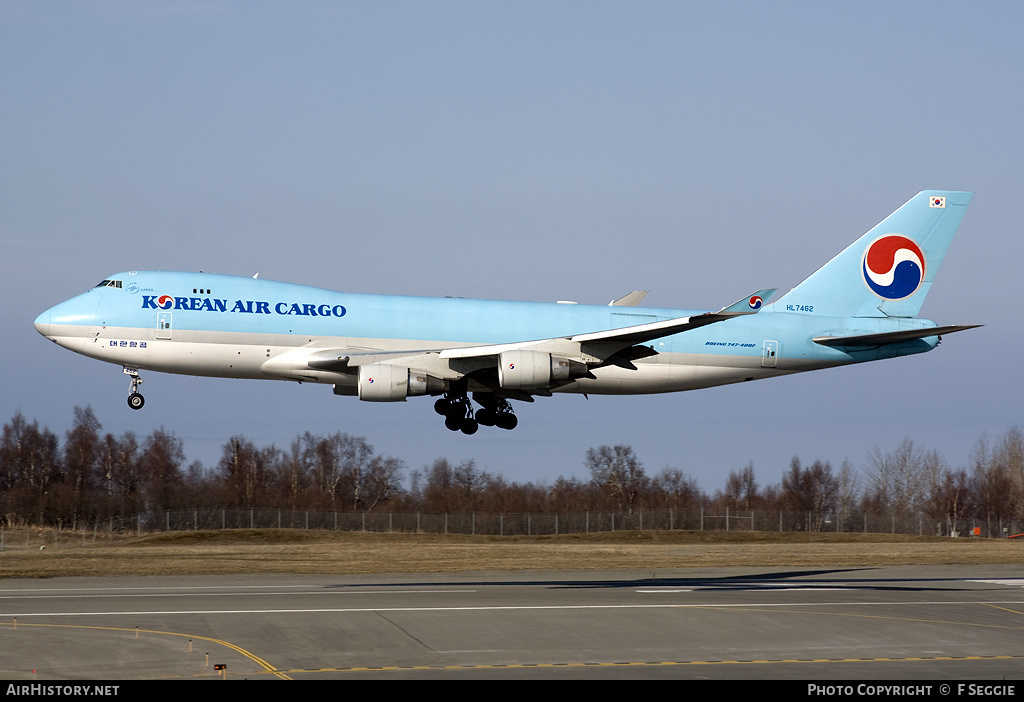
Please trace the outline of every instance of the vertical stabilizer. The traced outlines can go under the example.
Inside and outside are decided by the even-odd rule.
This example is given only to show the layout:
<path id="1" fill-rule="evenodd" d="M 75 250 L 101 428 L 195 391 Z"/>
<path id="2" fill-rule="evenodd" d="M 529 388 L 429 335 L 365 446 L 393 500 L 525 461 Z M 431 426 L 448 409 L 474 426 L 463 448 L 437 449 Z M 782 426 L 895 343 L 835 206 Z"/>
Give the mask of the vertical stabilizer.
<path id="1" fill-rule="evenodd" d="M 944 258 L 945 254 L 973 196 L 971 192 L 930 190 L 921 192 L 781 298 L 774 306 L 776 310 L 846 317 L 912 317 L 916 316 Z"/>

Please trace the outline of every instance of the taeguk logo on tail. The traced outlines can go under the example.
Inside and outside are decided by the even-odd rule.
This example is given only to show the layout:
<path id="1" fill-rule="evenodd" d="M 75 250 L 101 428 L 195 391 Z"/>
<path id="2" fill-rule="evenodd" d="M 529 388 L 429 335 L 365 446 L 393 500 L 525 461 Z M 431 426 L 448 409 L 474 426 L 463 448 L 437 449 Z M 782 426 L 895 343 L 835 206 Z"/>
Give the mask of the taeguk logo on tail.
<path id="1" fill-rule="evenodd" d="M 763 300 L 759 295 L 754 295 L 749 298 L 748 303 L 749 307 L 754 310 L 759 310 L 763 304 Z"/>
<path id="2" fill-rule="evenodd" d="M 918 289 L 925 276 L 925 257 L 918 245 L 907 237 L 897 234 L 888 234 L 877 239 L 868 246 L 864 254 L 862 269 L 865 282 L 874 293 L 886 299 L 894 300 L 908 297 Z"/>

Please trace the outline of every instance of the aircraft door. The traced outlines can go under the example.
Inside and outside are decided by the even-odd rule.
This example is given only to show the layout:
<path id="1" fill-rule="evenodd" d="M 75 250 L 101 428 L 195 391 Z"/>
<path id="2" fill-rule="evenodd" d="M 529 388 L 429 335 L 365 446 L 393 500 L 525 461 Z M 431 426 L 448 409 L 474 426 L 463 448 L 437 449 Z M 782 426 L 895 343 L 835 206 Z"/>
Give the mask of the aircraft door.
<path id="1" fill-rule="evenodd" d="M 157 339 L 171 339 L 172 323 L 172 312 L 158 312 L 157 319 Z"/>
<path id="2" fill-rule="evenodd" d="M 779 349 L 779 342 L 775 340 L 765 340 L 763 346 L 762 367 L 774 368 L 777 364 L 778 353 Z"/>

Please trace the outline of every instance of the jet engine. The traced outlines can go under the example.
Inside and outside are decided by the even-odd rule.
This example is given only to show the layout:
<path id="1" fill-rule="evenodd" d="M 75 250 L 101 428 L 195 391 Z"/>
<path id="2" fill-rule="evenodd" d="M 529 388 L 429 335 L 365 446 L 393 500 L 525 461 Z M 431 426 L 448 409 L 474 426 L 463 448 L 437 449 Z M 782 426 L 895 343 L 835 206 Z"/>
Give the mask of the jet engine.
<path id="1" fill-rule="evenodd" d="M 360 400 L 375 402 L 405 401 L 407 397 L 444 392 L 444 382 L 440 379 L 404 366 L 382 363 L 359 366 L 358 373 L 358 395 Z"/>
<path id="2" fill-rule="evenodd" d="M 500 354 L 499 373 L 499 380 L 501 387 L 511 389 L 533 389 L 545 387 L 552 382 L 567 381 L 587 375 L 588 371 L 586 364 L 568 359 L 556 357 L 548 353 L 529 350 L 512 350 Z"/>

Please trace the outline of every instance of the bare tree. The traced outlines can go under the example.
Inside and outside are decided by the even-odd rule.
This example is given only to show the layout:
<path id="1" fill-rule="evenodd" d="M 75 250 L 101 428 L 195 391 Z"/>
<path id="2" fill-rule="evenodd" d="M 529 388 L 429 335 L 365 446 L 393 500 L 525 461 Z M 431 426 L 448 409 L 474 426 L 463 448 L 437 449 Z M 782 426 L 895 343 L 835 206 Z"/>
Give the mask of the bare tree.
<path id="1" fill-rule="evenodd" d="M 146 483 L 145 493 L 149 507 L 156 510 L 179 509 L 188 503 L 185 496 L 181 494 L 182 476 L 181 468 L 185 458 L 183 444 L 173 432 L 161 428 L 155 430 L 145 439 L 139 461 Z"/>
<path id="2" fill-rule="evenodd" d="M 860 499 L 860 481 L 856 470 L 849 461 L 844 460 L 836 476 L 837 486 L 835 505 L 837 524 L 837 530 L 841 529 L 844 522 L 853 513 Z"/>
<path id="3" fill-rule="evenodd" d="M 224 446 L 219 469 L 229 499 L 235 506 L 249 509 L 266 506 L 268 491 L 274 480 L 274 462 L 278 451 L 273 447 L 259 449 L 243 437 L 237 436 L 231 438 Z"/>
<path id="4" fill-rule="evenodd" d="M 37 422 L 28 423 L 19 411 L 10 422 L 4 426 L 0 444 L 0 485 L 4 488 L 0 495 L 4 502 L 4 513 L 8 515 L 19 515 L 22 520 L 44 523 L 57 515 L 49 498 L 51 487 L 61 478 L 61 467 L 59 439 L 47 429 L 40 429 Z"/>
<path id="5" fill-rule="evenodd" d="M 391 499 L 400 492 L 402 476 L 404 471 L 404 463 L 398 459 L 390 457 L 375 456 L 361 476 L 362 480 L 362 485 L 359 492 L 361 496 L 360 504 L 364 512 L 369 512 L 382 503 Z"/>
<path id="6" fill-rule="evenodd" d="M 931 482 L 926 500 L 926 511 L 931 517 L 945 520 L 946 535 L 952 535 L 958 533 L 963 526 L 963 519 L 970 509 L 973 492 L 970 479 L 965 469 L 954 471 L 946 469 L 937 474 Z"/>
<path id="7" fill-rule="evenodd" d="M 74 420 L 72 428 L 67 432 L 64 448 L 64 478 L 62 485 L 65 496 L 65 505 L 62 510 L 70 519 L 72 528 L 77 528 L 82 521 L 89 521 L 96 517 L 95 502 L 92 498 L 100 483 L 99 459 L 100 455 L 100 434 L 101 426 L 90 406 L 83 409 L 77 405 L 74 409 Z"/>
<path id="8" fill-rule="evenodd" d="M 636 507 L 649 482 L 642 464 L 636 456 L 631 446 L 625 445 L 608 446 L 604 445 L 596 449 L 588 449 L 584 464 L 590 472 L 593 484 L 605 490 L 612 500 L 618 503 L 619 508 L 631 514 Z"/>
<path id="9" fill-rule="evenodd" d="M 134 433 L 128 431 L 119 440 L 110 434 L 106 434 L 103 440 L 100 459 L 104 475 L 104 491 L 112 502 L 112 517 L 137 513 L 141 509 L 142 492 L 145 482 L 138 459 L 138 444 Z"/>
<path id="10" fill-rule="evenodd" d="M 1012 519 L 1024 520 L 1024 440 L 1019 429 L 1013 428 L 1004 434 L 996 443 L 994 447 L 990 447 L 986 436 L 978 440 L 972 453 L 971 479 L 974 490 L 975 509 L 978 519 L 985 522 L 987 534 L 992 535 L 996 533 L 1000 525 L 1008 525 Z"/>
<path id="11" fill-rule="evenodd" d="M 745 468 L 738 472 L 730 471 L 725 487 L 724 496 L 730 506 L 737 509 L 748 510 L 754 509 L 760 501 L 760 497 L 752 463 L 751 461 Z"/>
<path id="12" fill-rule="evenodd" d="M 820 531 L 824 525 L 825 519 L 835 513 L 839 488 L 839 482 L 833 474 L 831 464 L 817 460 L 809 467 L 803 468 L 798 457 L 793 457 L 789 470 L 783 475 L 782 488 L 782 498 L 787 508 L 809 518 L 806 524 L 807 531 Z"/>
<path id="13" fill-rule="evenodd" d="M 870 454 L 867 475 L 869 492 L 867 496 L 874 508 L 888 513 L 906 515 L 918 508 L 926 492 L 929 480 L 929 471 L 941 462 L 936 453 L 929 454 L 915 447 L 912 439 L 906 438 L 893 451 L 886 453 L 876 446 Z"/>
<path id="14" fill-rule="evenodd" d="M 659 493 L 672 508 L 688 508 L 700 504 L 706 497 L 699 488 L 697 481 L 678 468 L 666 467 L 652 479 L 652 491 Z"/>
<path id="15" fill-rule="evenodd" d="M 427 469 L 422 492 L 425 510 L 436 512 L 472 511 L 478 509 L 490 476 L 476 468 L 475 460 L 469 459 L 453 466 L 445 459 L 439 458 Z"/>

